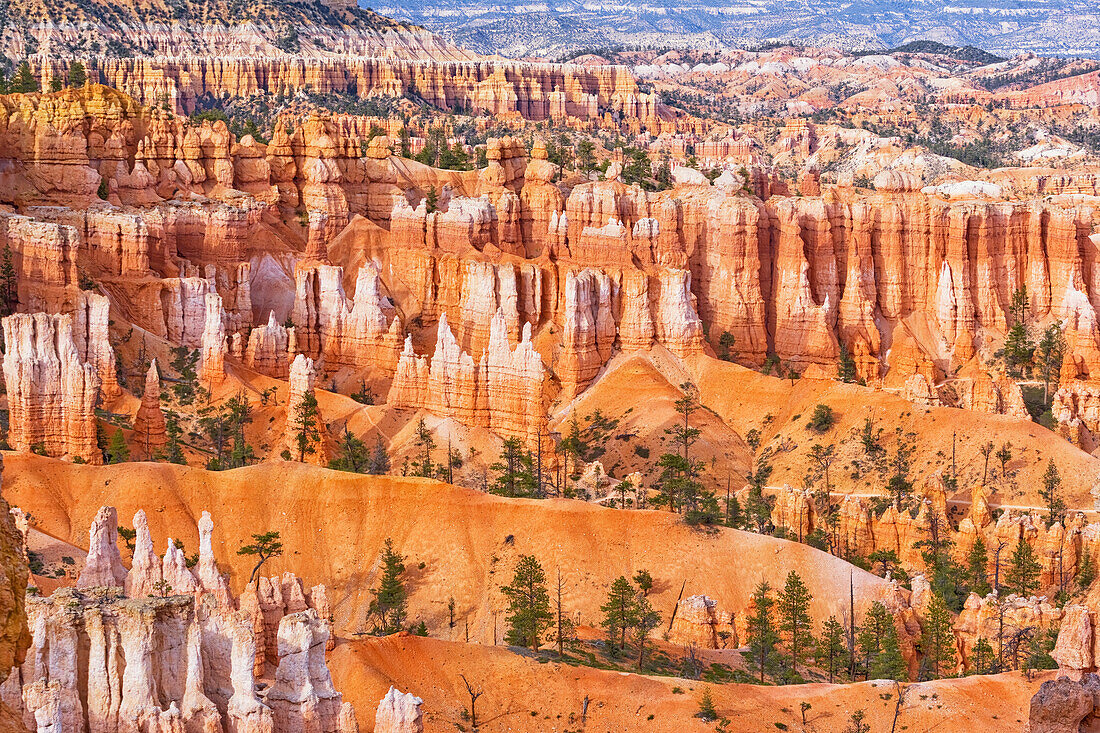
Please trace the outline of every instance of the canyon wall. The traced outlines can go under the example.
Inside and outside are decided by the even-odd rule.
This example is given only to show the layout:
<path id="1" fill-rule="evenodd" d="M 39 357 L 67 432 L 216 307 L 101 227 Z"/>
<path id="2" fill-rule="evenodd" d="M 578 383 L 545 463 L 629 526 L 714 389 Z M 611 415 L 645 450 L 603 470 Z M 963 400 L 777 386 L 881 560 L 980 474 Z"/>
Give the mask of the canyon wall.
<path id="1" fill-rule="evenodd" d="M 279 122 L 269 143 L 234 139 L 223 122 L 197 124 L 139 104 L 117 91 L 94 85 L 57 94 L 0 99 L 0 125 L 13 167 L 0 175 L 0 200 L 21 206 L 26 215 L 0 215 L 0 229 L 19 277 L 18 308 L 73 314 L 101 344 L 106 310 L 97 296 L 77 294 L 82 272 L 98 280 L 118 315 L 158 336 L 203 352 L 203 379 L 217 384 L 229 359 L 272 377 L 285 378 L 297 353 L 313 358 L 319 376 L 347 369 L 392 382 L 396 400 L 528 437 L 539 434 L 517 411 L 544 385 L 542 403 L 583 392 L 613 353 L 662 347 L 680 358 L 712 350 L 749 366 L 778 362 L 785 371 L 831 373 L 842 359 L 851 359 L 858 379 L 899 391 L 914 401 L 1025 417 L 1022 394 L 1012 380 L 988 366 L 1012 321 L 1012 293 L 1025 285 L 1031 298 L 1026 316 L 1032 334 L 1054 321 L 1065 326 L 1067 349 L 1053 412 L 1065 435 L 1087 449 L 1098 424 L 1093 404 L 1100 358 L 1097 210 L 1081 196 L 1005 201 L 918 191 L 911 175 L 883 175 L 879 192 L 810 180 L 801 196 L 778 195 L 779 184 L 748 189 L 746 177 L 726 172 L 713 185 L 694 180 L 657 193 L 623 183 L 614 164 L 606 179 L 559 187 L 544 144 L 528 152 L 515 138 L 489 140 L 486 168 L 476 172 L 435 171 L 392 155 L 388 139 L 372 134 L 370 118 L 313 112 Z M 448 330 L 459 352 L 430 354 L 451 381 L 416 365 L 416 352 Z M 105 396 L 115 394 L 108 353 L 97 346 L 80 354 L 95 365 Z M 464 397 L 416 396 L 432 378 Z M 791 146 L 804 145 L 808 129 L 790 131 Z M 108 203 L 94 196 L 99 180 L 107 181 Z M 437 186 L 438 202 L 430 211 L 424 194 Z M 747 180 L 771 176 L 755 166 Z"/>
<path id="2" fill-rule="evenodd" d="M 302 92 L 368 98 L 381 95 L 397 97 L 415 96 L 442 110 L 459 110 L 532 120 L 573 117 L 585 120 L 599 118 L 606 111 L 633 118 L 657 120 L 658 95 L 640 92 L 631 71 L 623 66 L 586 67 L 577 65 L 494 60 L 465 60 L 401 59 L 391 57 L 349 56 L 323 58 L 281 55 L 266 56 L 202 55 L 185 54 L 171 60 L 146 57 L 94 57 L 82 60 L 92 81 L 118 88 L 150 107 L 168 103 L 176 113 L 191 114 L 203 97 L 247 97 L 260 93 L 293 95 Z M 65 77 L 73 59 L 53 57 L 35 70 L 39 75 Z"/>

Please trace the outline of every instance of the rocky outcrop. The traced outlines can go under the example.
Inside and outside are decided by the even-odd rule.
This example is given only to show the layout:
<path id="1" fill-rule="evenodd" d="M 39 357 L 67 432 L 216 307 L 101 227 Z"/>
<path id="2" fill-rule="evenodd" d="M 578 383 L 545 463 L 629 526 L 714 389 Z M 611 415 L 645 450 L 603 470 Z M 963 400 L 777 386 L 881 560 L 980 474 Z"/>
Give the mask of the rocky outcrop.
<path id="1" fill-rule="evenodd" d="M 357 275 L 354 301 L 347 299 L 343 291 L 343 268 L 322 264 L 300 265 L 296 272 L 296 287 L 293 316 L 295 327 L 295 349 L 318 361 L 325 369 L 334 371 L 342 366 L 355 368 L 374 367 L 384 374 L 392 374 L 396 366 L 403 335 L 403 328 L 399 317 L 388 318 L 384 310 L 389 302 L 381 295 L 378 269 L 371 262 L 362 266 Z"/>
<path id="2" fill-rule="evenodd" d="M 1100 717 L 1096 713 L 1095 695 L 1100 691 L 1100 678 L 1095 674 L 1090 674 L 1081 682 L 1062 677 L 1044 682 L 1031 700 L 1027 733 L 1077 733 L 1094 728 Z"/>
<path id="3" fill-rule="evenodd" d="M 451 417 L 467 424 L 487 427 L 504 436 L 521 438 L 530 445 L 535 445 L 546 424 L 545 383 L 547 376 L 541 357 L 532 344 L 530 324 L 525 324 L 520 342 L 513 349 L 507 335 L 507 323 L 501 309 L 492 320 L 489 344 L 479 363 L 462 350 L 450 329 L 446 314 L 440 316 L 435 353 L 430 360 L 415 355 L 410 337 L 406 342 L 387 400 L 392 406 L 425 410 L 443 417 Z"/>
<path id="4" fill-rule="evenodd" d="M 278 620 L 279 647 L 273 679 L 257 685 L 254 666 L 263 631 L 255 637 L 253 619 L 246 610 L 238 611 L 222 577 L 210 578 L 216 571 L 209 537 L 213 527 L 206 512 L 200 522 L 200 560 L 194 573 L 171 539 L 162 563 L 156 558 L 143 511 L 134 516 L 136 535 L 133 567 L 127 576 L 117 558 L 115 510 L 104 507 L 94 522 L 87 564 L 76 589 L 63 588 L 48 598 L 35 598 L 28 609 L 34 652 L 4 686 L 4 699 L 33 731 L 67 730 L 100 733 L 165 730 L 216 733 L 288 733 L 303 730 L 357 733 L 354 712 L 334 688 L 323 657 L 329 635 L 327 616 L 305 607 Z M 270 687 L 264 699 L 256 692 Z M 324 597 L 323 590 L 314 589 L 314 596 Z"/>
<path id="5" fill-rule="evenodd" d="M 161 386 L 156 360 L 153 359 L 147 372 L 141 401 L 133 422 L 133 431 L 134 443 L 146 458 L 152 458 L 162 451 L 167 443 L 167 437 L 165 416 L 160 403 Z"/>
<path id="6" fill-rule="evenodd" d="M 954 625 L 954 633 L 959 654 L 957 658 L 961 671 L 974 672 L 976 663 L 974 650 L 979 641 L 983 639 L 997 652 L 1011 646 L 1013 636 L 1035 637 L 1067 623 L 1069 619 L 1068 608 L 1064 616 L 1063 610 L 1047 602 L 1046 598 L 1022 597 L 1010 593 L 1002 597 L 992 594 L 981 598 L 971 592 Z"/>
<path id="7" fill-rule="evenodd" d="M 250 331 L 243 359 L 246 366 L 260 373 L 274 378 L 283 379 L 288 378 L 290 361 L 294 356 L 289 350 L 292 343 L 296 344 L 295 329 L 286 327 L 277 322 L 274 311 L 270 311 L 265 325 L 254 328 Z"/>
<path id="8" fill-rule="evenodd" d="M 737 648 L 739 645 L 734 612 L 721 612 L 716 601 L 704 595 L 695 595 L 679 601 L 669 633 L 669 642 L 685 645 L 691 644 L 700 648 L 711 649 Z"/>
<path id="9" fill-rule="evenodd" d="M 200 380 L 209 385 L 219 385 L 225 378 L 225 366 L 224 362 L 228 349 L 226 338 L 225 321 L 221 295 L 214 293 L 207 293 L 205 297 L 205 316 L 201 339 L 200 364 Z"/>
<path id="10" fill-rule="evenodd" d="M 112 507 L 101 507 L 89 528 L 89 548 L 85 563 L 77 581 L 77 588 L 112 587 L 123 587 L 128 573 L 122 565 L 118 544 L 118 523 L 116 510 Z"/>
<path id="11" fill-rule="evenodd" d="M 97 445 L 94 412 L 99 396 L 100 381 L 95 366 L 81 360 L 74 338 L 72 316 L 39 314 L 13 314 L 3 319 L 5 352 L 3 367 L 9 407 L 9 442 L 14 450 L 27 451 L 37 449 L 53 456 L 82 460 L 89 463 L 102 463 L 102 455 Z"/>
<path id="12" fill-rule="evenodd" d="M 325 660 L 325 646 L 330 634 L 327 621 L 319 618 L 313 609 L 286 615 L 280 622 L 278 632 L 278 663 L 273 684 L 268 692 L 266 699 L 273 711 L 276 731 L 312 730 L 350 732 L 344 730 L 343 725 L 354 717 L 343 710 L 342 695 L 334 688 Z"/>
<path id="13" fill-rule="evenodd" d="M 1088 452 L 1094 451 L 1097 446 L 1097 437 L 1100 433 L 1100 387 L 1091 386 L 1087 383 L 1073 382 L 1059 387 L 1054 395 L 1051 411 L 1057 425 L 1057 431 L 1068 440 Z"/>
<path id="14" fill-rule="evenodd" d="M 424 728 L 423 723 L 423 716 L 420 708 L 423 703 L 421 699 L 409 693 L 403 693 L 391 686 L 386 694 L 379 703 L 376 713 L 374 728 L 374 733 L 422 733 Z"/>
<path id="15" fill-rule="evenodd" d="M 256 637 L 256 664 L 257 674 L 262 674 L 266 662 L 278 664 L 278 632 L 283 616 L 313 608 L 321 619 L 330 619 L 331 609 L 328 604 L 327 589 L 323 584 L 307 589 L 293 573 L 288 572 L 279 577 L 259 577 L 245 588 L 239 600 L 239 608 L 252 619 Z M 330 638 L 329 649 L 333 646 Z"/>
<path id="16" fill-rule="evenodd" d="M 120 395 L 121 391 L 117 379 L 115 354 L 109 340 L 109 302 L 108 297 L 82 289 L 78 297 L 77 308 L 73 315 L 74 325 L 73 334 L 76 347 L 81 360 L 94 367 L 100 380 L 100 391 L 103 399 L 110 400 Z"/>

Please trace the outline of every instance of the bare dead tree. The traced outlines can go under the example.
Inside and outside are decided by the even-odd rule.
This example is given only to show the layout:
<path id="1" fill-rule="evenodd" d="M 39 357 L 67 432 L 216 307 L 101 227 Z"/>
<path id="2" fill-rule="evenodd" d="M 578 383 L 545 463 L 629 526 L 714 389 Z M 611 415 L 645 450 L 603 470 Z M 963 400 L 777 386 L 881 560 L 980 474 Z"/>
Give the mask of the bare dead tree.
<path id="1" fill-rule="evenodd" d="M 903 688 L 899 682 L 895 681 L 896 695 L 896 703 L 891 730 L 891 733 L 896 733 L 898 719 L 904 703 L 906 694 L 910 688 Z"/>
<path id="2" fill-rule="evenodd" d="M 463 674 L 459 674 L 460 677 L 464 683 L 468 694 L 470 698 L 469 711 L 471 726 L 471 731 L 477 731 L 478 727 L 476 713 L 476 700 L 483 695 L 484 691 L 480 688 L 475 689 Z"/>
<path id="3" fill-rule="evenodd" d="M 557 572 L 556 597 L 557 637 L 557 642 L 559 659 L 564 657 L 563 650 L 563 618 L 562 595 L 563 584 L 560 566 Z"/>
<path id="4" fill-rule="evenodd" d="M 993 588 L 999 597 L 1000 593 L 999 577 L 1000 569 L 1000 562 L 1001 554 L 1008 544 L 1009 544 L 1007 540 L 1000 540 L 994 554 L 995 556 L 995 571 Z"/>

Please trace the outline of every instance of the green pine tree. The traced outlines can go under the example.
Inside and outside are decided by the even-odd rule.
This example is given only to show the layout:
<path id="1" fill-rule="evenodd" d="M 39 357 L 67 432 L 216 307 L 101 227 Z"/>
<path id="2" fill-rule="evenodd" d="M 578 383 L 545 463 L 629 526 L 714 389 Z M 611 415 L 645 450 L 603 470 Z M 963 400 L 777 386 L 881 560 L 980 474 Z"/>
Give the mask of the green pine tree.
<path id="1" fill-rule="evenodd" d="M 9 315 L 14 312 L 18 302 L 18 280 L 10 244 L 5 243 L 0 262 L 0 315 Z"/>
<path id="2" fill-rule="evenodd" d="M 370 466 L 370 454 L 364 442 L 352 433 L 346 425 L 337 446 L 337 457 L 330 461 L 329 467 L 338 470 L 356 473 L 367 473 Z"/>
<path id="3" fill-rule="evenodd" d="M 517 438 L 507 438 L 503 443 L 499 460 L 490 466 L 490 469 L 498 474 L 488 491 L 494 494 L 514 498 L 518 497 L 527 498 L 537 497 L 537 481 L 534 469 L 534 462 L 530 452 L 524 450 L 521 441 Z"/>
<path id="4" fill-rule="evenodd" d="M 11 91 L 15 93 L 32 93 L 40 91 L 40 84 L 33 74 L 27 61 L 23 60 L 19 65 L 15 74 L 11 82 Z"/>
<path id="5" fill-rule="evenodd" d="M 840 353 L 838 361 L 838 379 L 843 382 L 848 383 L 853 383 L 859 380 L 855 362 L 845 345 L 840 344 Z"/>
<path id="6" fill-rule="evenodd" d="M 388 537 L 384 543 L 381 557 L 382 577 L 378 589 L 374 591 L 374 597 L 370 605 L 370 612 L 379 617 L 378 631 L 384 635 L 402 630 L 406 614 L 407 593 L 401 578 L 405 571 L 404 558 L 394 550 L 392 540 Z"/>
<path id="7" fill-rule="evenodd" d="M 607 631 L 609 649 L 612 655 L 616 655 L 625 650 L 627 636 L 629 631 L 634 627 L 637 621 L 635 597 L 635 588 L 624 576 L 620 576 L 611 585 L 607 600 L 600 609 L 603 614 L 601 625 Z"/>
<path id="8" fill-rule="evenodd" d="M 889 679 L 902 680 L 906 678 L 906 668 L 904 660 L 901 656 L 897 632 L 892 615 L 881 602 L 873 602 L 867 612 L 858 636 L 857 644 L 867 679 Z"/>
<path id="9" fill-rule="evenodd" d="M 414 475 L 426 478 L 435 478 L 437 468 L 432 459 L 432 454 L 436 446 L 434 439 L 431 432 L 426 425 L 423 417 L 418 422 L 416 430 L 415 445 L 420 456 L 419 460 L 413 462 Z"/>
<path id="10" fill-rule="evenodd" d="M 747 621 L 748 646 L 750 651 L 750 664 L 757 668 L 761 685 L 765 682 L 765 676 L 774 674 L 776 667 L 775 653 L 779 638 L 774 627 L 771 615 L 775 602 L 770 596 L 771 586 L 763 580 L 756 588 L 751 596 L 752 610 Z"/>
<path id="11" fill-rule="evenodd" d="M 991 588 L 988 579 L 987 567 L 988 563 L 988 556 L 984 540 L 978 535 L 967 556 L 967 580 L 970 590 L 983 598 L 991 592 Z"/>
<path id="12" fill-rule="evenodd" d="M 118 464 L 129 460 L 130 456 L 130 450 L 126 442 L 121 429 L 117 429 L 111 439 L 107 449 L 107 463 L 112 464 Z"/>
<path id="13" fill-rule="evenodd" d="M 180 424 L 179 414 L 171 410 L 165 411 L 166 440 L 163 456 L 164 460 L 181 465 L 187 465 L 182 448 L 182 442 L 183 430 Z"/>
<path id="14" fill-rule="evenodd" d="M 926 679 L 934 679 L 954 675 L 956 664 L 956 649 L 951 614 L 940 594 L 933 593 L 925 619 L 921 645 L 924 653 L 923 665 Z"/>
<path id="15" fill-rule="evenodd" d="M 870 677 L 876 679 L 889 679 L 903 681 L 908 678 L 907 666 L 901 652 L 897 631 L 892 620 L 886 625 L 881 644 L 881 651 L 870 670 Z"/>
<path id="16" fill-rule="evenodd" d="M 385 442 L 380 434 L 376 436 L 376 442 L 370 456 L 367 473 L 373 475 L 383 475 L 389 472 L 391 465 Z"/>
<path id="17" fill-rule="evenodd" d="M 551 626 L 554 617 L 550 605 L 550 598 L 547 590 L 545 574 L 541 565 L 533 555 L 525 555 L 520 558 L 511 584 L 500 589 L 509 602 L 509 613 L 507 620 L 509 627 L 505 637 L 509 644 L 527 647 L 536 651 L 541 643 L 541 634 Z"/>
<path id="18" fill-rule="evenodd" d="M 1081 560 L 1078 566 L 1076 581 L 1079 588 L 1086 591 L 1089 589 L 1096 577 L 1096 570 L 1095 563 L 1090 552 L 1083 552 Z"/>
<path id="19" fill-rule="evenodd" d="M 298 461 L 305 461 L 305 456 L 316 453 L 321 443 L 321 434 L 318 426 L 319 416 L 319 411 L 317 399 L 313 390 L 307 390 L 302 396 L 294 411 L 292 420 L 293 434 L 298 453 Z"/>
<path id="20" fill-rule="evenodd" d="M 638 648 L 637 668 L 640 673 L 643 669 L 648 634 L 661 623 L 661 615 L 652 606 L 648 598 L 644 595 L 640 595 L 635 599 L 634 618 L 634 630 L 635 642 Z"/>
<path id="21" fill-rule="evenodd" d="M 1048 509 L 1048 521 L 1050 525 L 1059 520 L 1064 516 L 1066 509 L 1065 502 L 1059 497 L 1059 490 L 1062 485 L 1062 479 L 1053 461 L 1050 460 L 1042 478 L 1042 486 L 1039 492 Z"/>
<path id="22" fill-rule="evenodd" d="M 1020 538 L 1010 560 L 1005 575 L 1005 585 L 1013 592 L 1022 597 L 1028 596 L 1039 588 L 1039 578 L 1041 567 L 1031 547 L 1024 539 Z"/>
<path id="23" fill-rule="evenodd" d="M 813 642 L 811 634 L 812 622 L 809 612 L 809 607 L 812 600 L 812 594 L 796 572 L 792 570 L 788 574 L 783 588 L 779 591 L 777 606 L 780 618 L 780 630 L 784 633 L 791 655 L 790 666 L 792 673 L 797 673 L 798 665 L 802 663 L 806 655 L 806 650 Z"/>
<path id="24" fill-rule="evenodd" d="M 825 670 L 828 676 L 829 682 L 833 682 L 836 678 L 845 668 L 848 654 L 844 636 L 844 629 L 834 616 L 830 616 L 822 626 L 821 636 L 817 643 L 815 658 L 818 665 Z"/>
<path id="25" fill-rule="evenodd" d="M 70 65 L 68 72 L 68 85 L 74 87 L 83 87 L 87 81 L 86 71 L 84 65 L 78 61 L 73 61 Z"/>
<path id="26" fill-rule="evenodd" d="M 996 656 L 993 649 L 988 640 L 983 637 L 977 640 L 973 650 L 973 672 L 981 675 L 990 674 L 994 674 L 998 672 Z"/>

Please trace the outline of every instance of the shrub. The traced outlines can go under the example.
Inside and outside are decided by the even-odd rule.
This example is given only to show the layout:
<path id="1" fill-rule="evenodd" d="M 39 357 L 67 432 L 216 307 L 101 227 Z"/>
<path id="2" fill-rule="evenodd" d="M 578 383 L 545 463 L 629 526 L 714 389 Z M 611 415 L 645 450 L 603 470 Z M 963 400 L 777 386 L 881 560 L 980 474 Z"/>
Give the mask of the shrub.
<path id="1" fill-rule="evenodd" d="M 827 432 L 834 424 L 836 420 L 835 414 L 829 406 L 822 404 L 816 405 L 809 421 L 808 426 L 811 430 L 820 434 Z"/>

